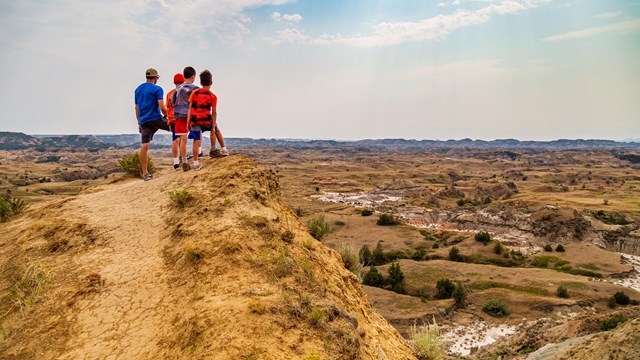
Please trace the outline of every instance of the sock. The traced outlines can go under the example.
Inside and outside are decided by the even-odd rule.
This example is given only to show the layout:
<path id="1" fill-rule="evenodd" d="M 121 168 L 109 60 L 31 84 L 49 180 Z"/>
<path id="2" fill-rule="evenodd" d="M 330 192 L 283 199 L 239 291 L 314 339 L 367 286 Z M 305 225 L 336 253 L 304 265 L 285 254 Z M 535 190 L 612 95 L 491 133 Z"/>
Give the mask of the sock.
<path id="1" fill-rule="evenodd" d="M 198 160 L 194 160 L 194 167 L 197 167 L 199 165 L 199 161 Z"/>
<path id="2" fill-rule="evenodd" d="M 187 161 L 187 157 L 183 157 L 182 160 L 183 163 L 186 163 Z"/>
<path id="3" fill-rule="evenodd" d="M 179 158 L 175 157 L 177 158 L 173 158 L 173 163 L 174 165 L 178 165 L 180 162 Z"/>
<path id="4" fill-rule="evenodd" d="M 224 147 L 222 147 L 221 150 L 226 150 L 226 146 Z"/>

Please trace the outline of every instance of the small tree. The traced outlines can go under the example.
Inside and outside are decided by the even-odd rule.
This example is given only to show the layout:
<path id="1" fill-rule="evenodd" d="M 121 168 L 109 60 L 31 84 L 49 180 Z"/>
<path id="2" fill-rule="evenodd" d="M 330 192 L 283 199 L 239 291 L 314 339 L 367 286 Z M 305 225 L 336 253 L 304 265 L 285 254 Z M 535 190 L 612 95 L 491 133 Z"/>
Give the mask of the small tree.
<path id="1" fill-rule="evenodd" d="M 371 266 L 371 267 L 368 272 L 364 275 L 363 280 L 363 284 L 366 285 L 376 287 L 380 287 L 384 286 L 385 281 L 383 276 L 378 271 L 375 266 Z"/>
<path id="2" fill-rule="evenodd" d="M 557 296 L 561 298 L 569 298 L 569 296 L 568 291 L 566 287 L 562 285 L 560 285 L 557 289 Z"/>
<path id="3" fill-rule="evenodd" d="M 404 275 L 400 267 L 400 264 L 394 261 L 389 268 L 388 273 L 389 276 L 388 281 L 390 289 L 395 292 L 402 294 L 406 293 L 405 286 Z"/>
<path id="4" fill-rule="evenodd" d="M 361 215 L 364 216 L 371 216 L 373 213 L 373 211 L 369 209 L 364 209 L 363 211 L 362 209 Z"/>
<path id="5" fill-rule="evenodd" d="M 437 281 L 435 298 L 438 299 L 448 299 L 452 297 L 454 291 L 456 286 L 455 285 L 451 280 L 447 279 L 441 279 Z"/>
<path id="6" fill-rule="evenodd" d="M 549 244 L 546 244 L 544 247 L 544 251 L 548 252 L 552 252 L 553 251 L 553 247 Z"/>
<path id="7" fill-rule="evenodd" d="M 484 304 L 482 308 L 483 312 L 495 317 L 500 317 L 509 315 L 507 304 L 503 300 L 497 299 L 493 299 L 488 301 Z"/>
<path id="8" fill-rule="evenodd" d="M 558 244 L 556 247 L 555 251 L 558 252 L 565 252 L 565 249 L 563 245 L 562 244 Z"/>
<path id="9" fill-rule="evenodd" d="M 450 249 L 449 254 L 449 258 L 451 261 L 462 262 L 464 259 L 459 250 L 457 247 L 454 246 Z"/>
<path id="10" fill-rule="evenodd" d="M 489 233 L 487 232 L 480 232 L 475 234 L 475 240 L 484 244 L 485 245 L 487 244 L 491 241 L 491 237 Z"/>
<path id="11" fill-rule="evenodd" d="M 630 304 L 631 301 L 628 295 L 627 295 L 622 291 L 617 291 L 613 296 L 613 297 L 615 300 L 616 304 L 622 305 L 626 305 Z"/>
<path id="12" fill-rule="evenodd" d="M 372 260 L 372 254 L 368 246 L 367 244 L 363 245 L 359 252 L 359 255 L 360 261 L 364 266 L 368 266 L 371 264 Z"/>
<path id="13" fill-rule="evenodd" d="M 427 252 L 425 248 L 421 247 L 417 247 L 415 251 L 411 256 L 411 259 L 417 261 L 423 261 L 427 256 Z"/>
<path id="14" fill-rule="evenodd" d="M 503 253 L 503 248 L 500 242 L 496 242 L 495 246 L 494 244 L 494 250 L 493 248 L 494 253 L 499 255 Z"/>
<path id="15" fill-rule="evenodd" d="M 394 216 L 387 214 L 381 214 L 378 219 L 376 223 L 377 225 L 384 226 L 392 226 L 400 224 L 400 223 Z"/>
<path id="16" fill-rule="evenodd" d="M 455 287 L 453 291 L 452 296 L 453 297 L 455 301 L 456 307 L 461 308 L 465 308 L 467 304 L 467 293 L 466 288 L 462 284 L 458 282 Z"/>
<path id="17" fill-rule="evenodd" d="M 372 254 L 372 264 L 375 265 L 384 265 L 386 262 L 386 257 L 382 248 L 381 242 L 379 241 L 376 246 Z"/>

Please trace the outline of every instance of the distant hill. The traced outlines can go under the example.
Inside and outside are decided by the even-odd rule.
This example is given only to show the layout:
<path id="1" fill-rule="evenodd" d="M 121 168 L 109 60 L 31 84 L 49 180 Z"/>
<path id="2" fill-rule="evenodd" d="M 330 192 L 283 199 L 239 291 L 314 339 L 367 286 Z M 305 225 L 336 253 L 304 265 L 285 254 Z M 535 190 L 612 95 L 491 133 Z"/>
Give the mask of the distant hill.
<path id="1" fill-rule="evenodd" d="M 364 150 L 369 149 L 403 150 L 412 151 L 439 148 L 459 148 L 494 149 L 519 148 L 556 150 L 593 148 L 616 149 L 622 148 L 631 149 L 640 149 L 640 142 L 619 142 L 610 140 L 588 139 L 562 139 L 550 141 L 521 141 L 516 139 L 480 140 L 473 140 L 468 138 L 457 140 L 370 139 L 354 141 L 320 140 L 283 139 L 226 138 L 227 143 L 232 147 L 269 146 L 278 146 L 302 149 L 360 148 Z M 15 150 L 35 148 L 47 149 L 56 148 L 83 148 L 94 149 L 121 148 L 139 148 L 140 134 L 104 135 L 44 135 L 32 136 L 21 133 L 7 132 L 0 132 L 0 150 Z M 152 146 L 156 148 L 163 148 L 171 145 L 171 136 L 165 132 L 160 132 L 154 136 Z"/>

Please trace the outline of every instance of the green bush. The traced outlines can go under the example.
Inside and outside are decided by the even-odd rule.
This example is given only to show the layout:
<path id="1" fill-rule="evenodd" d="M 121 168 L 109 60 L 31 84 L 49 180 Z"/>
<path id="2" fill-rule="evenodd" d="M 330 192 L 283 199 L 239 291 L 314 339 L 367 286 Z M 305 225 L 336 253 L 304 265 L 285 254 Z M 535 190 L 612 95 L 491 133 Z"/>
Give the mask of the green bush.
<path id="1" fill-rule="evenodd" d="M 326 218 L 324 214 L 321 214 L 309 220 L 308 225 L 309 231 L 312 236 L 317 240 L 321 240 L 329 234 L 332 230 L 331 224 Z"/>
<path id="2" fill-rule="evenodd" d="M 467 292 L 465 287 L 461 283 L 457 283 L 454 290 L 453 289 L 452 297 L 453 297 L 455 301 L 456 307 L 460 308 L 464 308 L 467 304 L 466 299 L 467 301 Z"/>
<path id="3" fill-rule="evenodd" d="M 193 196 L 191 194 L 188 190 L 184 189 L 185 190 L 177 190 L 169 192 L 169 196 L 172 201 L 179 207 L 184 207 L 189 201 L 193 200 Z"/>
<path id="4" fill-rule="evenodd" d="M 384 265 L 387 261 L 385 254 L 382 248 L 381 242 L 379 241 L 376 246 L 372 254 L 372 264 L 375 265 Z"/>
<path id="5" fill-rule="evenodd" d="M 127 173 L 135 177 L 142 177 L 142 170 L 138 151 L 137 152 L 126 156 L 118 160 L 119 167 Z M 149 173 L 154 173 L 156 169 L 152 161 L 151 157 L 148 157 L 148 166 L 147 166 Z"/>
<path id="6" fill-rule="evenodd" d="M 417 261 L 422 261 L 426 259 L 428 255 L 426 249 L 422 247 L 418 247 L 414 250 L 416 251 L 411 255 L 411 259 Z"/>
<path id="7" fill-rule="evenodd" d="M 553 251 L 553 247 L 549 244 L 546 244 L 544 247 L 544 251 L 548 252 L 552 252 Z"/>
<path id="8" fill-rule="evenodd" d="M 400 223 L 394 216 L 387 214 L 381 214 L 378 219 L 376 223 L 377 225 L 384 226 L 394 226 L 400 224 Z"/>
<path id="9" fill-rule="evenodd" d="M 26 206 L 26 202 L 24 200 L 17 198 L 6 198 L 0 195 L 0 221 L 6 221 L 12 216 L 18 214 L 23 211 Z"/>
<path id="10" fill-rule="evenodd" d="M 569 298 L 569 296 L 568 289 L 564 286 L 560 285 L 557 289 L 556 293 L 558 297 L 563 298 Z"/>
<path id="11" fill-rule="evenodd" d="M 613 296 L 616 302 L 616 304 L 623 305 L 628 305 L 632 302 L 631 301 L 628 295 L 627 295 L 622 291 L 617 291 Z"/>
<path id="12" fill-rule="evenodd" d="M 371 264 L 372 260 L 372 254 L 368 246 L 366 244 L 364 245 L 363 245 L 359 252 L 359 255 L 360 261 L 364 266 L 368 266 Z"/>
<path id="13" fill-rule="evenodd" d="M 563 245 L 562 244 L 558 244 L 556 247 L 555 251 L 558 252 L 565 252 L 565 249 Z"/>
<path id="14" fill-rule="evenodd" d="M 491 241 L 491 237 L 489 233 L 487 232 L 480 232 L 475 234 L 475 240 L 484 244 L 485 245 L 487 244 Z"/>
<path id="15" fill-rule="evenodd" d="M 437 282 L 436 286 L 436 290 L 435 299 L 447 299 L 451 298 L 456 287 L 454 283 L 451 280 L 447 279 L 439 279 Z"/>
<path id="16" fill-rule="evenodd" d="M 391 264 L 388 270 L 388 276 L 389 274 L 388 283 L 390 290 L 400 294 L 406 294 L 405 286 L 404 275 L 400 267 L 400 263 L 395 262 Z"/>
<path id="17" fill-rule="evenodd" d="M 606 331 L 611 330 L 617 327 L 618 325 L 627 321 L 627 317 L 625 315 L 621 314 L 617 313 L 619 314 L 614 314 L 609 317 L 610 318 L 600 320 L 601 330 Z"/>
<path id="18" fill-rule="evenodd" d="M 460 254 L 460 252 L 458 248 L 454 246 L 454 247 L 451 248 L 449 252 L 449 260 L 458 262 L 462 262 L 464 261 L 464 257 Z"/>
<path id="19" fill-rule="evenodd" d="M 364 209 L 363 211 L 362 209 L 361 215 L 364 216 L 371 216 L 373 213 L 373 211 L 369 209 Z"/>
<path id="20" fill-rule="evenodd" d="M 607 306 L 612 309 L 616 308 L 617 307 L 617 303 L 615 298 L 616 297 L 612 296 L 608 298 L 607 302 Z"/>
<path id="21" fill-rule="evenodd" d="M 409 330 L 409 337 L 412 346 L 417 358 L 420 360 L 442 360 L 444 357 L 444 349 L 440 337 L 439 329 L 434 319 L 432 324 L 427 324 L 421 327 L 417 327 L 414 323 Z"/>
<path id="22" fill-rule="evenodd" d="M 507 304 L 503 300 L 497 299 L 493 299 L 488 301 L 483 305 L 482 310 L 489 315 L 496 317 L 501 317 L 509 315 Z"/>
<path id="23" fill-rule="evenodd" d="M 359 255 L 359 251 L 355 248 L 351 246 L 346 244 L 341 244 L 337 249 L 338 253 L 340 253 L 345 268 L 352 272 L 360 279 L 363 266 Z"/>
<path id="24" fill-rule="evenodd" d="M 494 244 L 494 250 L 493 248 L 494 253 L 499 255 L 503 253 L 503 247 L 500 242 L 496 242 L 495 246 Z"/>
<path id="25" fill-rule="evenodd" d="M 371 267 L 368 272 L 364 275 L 362 282 L 365 285 L 376 287 L 380 287 L 384 286 L 385 281 L 383 276 L 379 272 L 376 268 L 375 266 L 371 266 Z"/>

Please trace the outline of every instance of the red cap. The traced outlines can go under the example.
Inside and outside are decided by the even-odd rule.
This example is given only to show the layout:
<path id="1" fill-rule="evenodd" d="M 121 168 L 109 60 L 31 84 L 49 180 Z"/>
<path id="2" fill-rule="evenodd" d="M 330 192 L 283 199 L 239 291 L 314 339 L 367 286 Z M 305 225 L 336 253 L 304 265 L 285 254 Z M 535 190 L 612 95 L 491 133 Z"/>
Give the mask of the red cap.
<path id="1" fill-rule="evenodd" d="M 184 77 L 181 73 L 178 73 L 174 75 L 174 84 L 180 84 L 185 82 L 185 78 Z"/>

